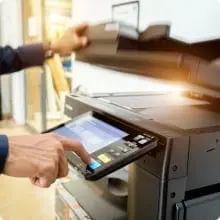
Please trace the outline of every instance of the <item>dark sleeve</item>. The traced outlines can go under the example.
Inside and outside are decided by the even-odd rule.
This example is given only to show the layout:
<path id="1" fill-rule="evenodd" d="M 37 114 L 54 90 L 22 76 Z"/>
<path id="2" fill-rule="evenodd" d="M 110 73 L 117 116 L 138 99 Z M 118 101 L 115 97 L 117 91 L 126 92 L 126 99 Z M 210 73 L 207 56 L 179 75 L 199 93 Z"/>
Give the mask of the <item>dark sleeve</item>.
<path id="1" fill-rule="evenodd" d="M 0 174 L 4 172 L 5 164 L 8 156 L 9 150 L 9 144 L 8 137 L 5 135 L 0 135 Z"/>
<path id="2" fill-rule="evenodd" d="M 43 65 L 44 59 L 44 52 L 42 44 L 29 44 L 31 45 L 26 45 L 16 48 L 18 49 L 13 49 L 12 47 L 8 46 L 4 47 L 0 47 L 0 74 L 3 74 L 15 72 L 26 68 Z"/>

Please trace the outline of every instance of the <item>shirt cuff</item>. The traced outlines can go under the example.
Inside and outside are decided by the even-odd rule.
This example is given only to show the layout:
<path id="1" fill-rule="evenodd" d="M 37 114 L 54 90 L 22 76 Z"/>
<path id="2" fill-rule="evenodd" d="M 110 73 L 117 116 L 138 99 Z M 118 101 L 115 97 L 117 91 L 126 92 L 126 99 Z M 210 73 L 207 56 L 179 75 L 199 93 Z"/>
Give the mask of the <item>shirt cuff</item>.
<path id="1" fill-rule="evenodd" d="M 45 53 L 43 47 L 44 46 L 40 43 L 38 44 L 34 44 L 26 45 L 19 47 L 18 47 L 17 51 L 21 61 L 24 63 L 27 68 L 29 67 L 38 66 L 42 66 L 45 60 Z"/>
<path id="2" fill-rule="evenodd" d="M 6 160 L 7 160 L 9 149 L 9 144 L 8 137 L 5 135 L 0 135 L 0 173 L 3 173 L 5 165 Z"/>

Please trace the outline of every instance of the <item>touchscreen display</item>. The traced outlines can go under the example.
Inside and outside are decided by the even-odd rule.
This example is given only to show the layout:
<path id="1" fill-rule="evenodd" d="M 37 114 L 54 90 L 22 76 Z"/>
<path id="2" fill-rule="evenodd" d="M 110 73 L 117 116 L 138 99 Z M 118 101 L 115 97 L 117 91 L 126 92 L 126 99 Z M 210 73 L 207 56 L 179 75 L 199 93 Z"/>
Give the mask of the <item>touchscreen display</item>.
<path id="1" fill-rule="evenodd" d="M 125 137 L 129 134 L 100 120 L 90 115 L 85 115 L 78 119 L 65 125 L 65 126 L 54 131 L 54 133 L 56 133 L 64 137 L 76 139 L 81 142 L 86 149 L 89 153 L 92 153 L 102 148 L 107 146 L 112 143 Z"/>

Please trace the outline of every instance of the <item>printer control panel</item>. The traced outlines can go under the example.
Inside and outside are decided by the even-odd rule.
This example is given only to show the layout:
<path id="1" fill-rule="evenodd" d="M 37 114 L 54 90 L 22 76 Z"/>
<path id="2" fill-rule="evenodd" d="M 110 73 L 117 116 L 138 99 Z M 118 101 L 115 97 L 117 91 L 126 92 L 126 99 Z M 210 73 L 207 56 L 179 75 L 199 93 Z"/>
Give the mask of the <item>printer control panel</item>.
<path id="1" fill-rule="evenodd" d="M 139 134 L 134 137 L 131 134 L 131 136 L 107 146 L 101 150 L 93 153 L 92 155 L 92 163 L 88 166 L 87 166 L 85 175 L 86 179 L 91 180 L 96 180 L 111 173 L 112 172 L 117 170 L 121 168 L 138 159 L 157 146 L 157 139 L 153 136 L 148 135 L 144 134 Z"/>
<path id="2" fill-rule="evenodd" d="M 71 156 L 67 157 L 69 162 L 88 180 L 97 180 L 118 170 L 124 167 L 138 159 L 157 147 L 158 139 L 157 137 L 142 130 L 122 122 L 112 117 L 92 112 L 88 112 L 88 113 L 80 115 L 69 122 L 52 129 L 50 132 L 53 132 L 65 137 L 77 140 L 82 144 L 91 156 L 91 164 L 87 166 L 83 163 L 75 153 L 71 151 Z"/>

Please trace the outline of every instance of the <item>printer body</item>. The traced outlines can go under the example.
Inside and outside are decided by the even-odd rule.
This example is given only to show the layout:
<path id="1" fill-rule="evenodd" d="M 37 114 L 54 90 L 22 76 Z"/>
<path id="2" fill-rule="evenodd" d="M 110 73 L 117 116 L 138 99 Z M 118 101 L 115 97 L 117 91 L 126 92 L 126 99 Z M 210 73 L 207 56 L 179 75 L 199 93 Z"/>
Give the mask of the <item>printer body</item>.
<path id="1" fill-rule="evenodd" d="M 92 97 L 75 94 L 71 94 L 66 97 L 65 108 L 65 114 L 72 119 L 89 112 L 100 114 L 104 118 L 110 118 L 120 122 L 118 126 L 120 130 L 120 124 L 127 124 L 156 137 L 159 141 L 156 147 L 134 162 L 123 168 L 94 182 L 87 181 L 83 178 L 79 178 L 73 182 L 64 184 L 65 187 L 94 220 L 193 220 L 197 219 L 216 220 L 220 218 L 220 109 L 219 105 L 220 89 L 219 78 L 220 68 L 210 62 L 211 58 L 217 58 L 215 47 L 219 49 L 220 41 L 207 42 L 194 45 L 187 45 L 169 38 L 168 34 L 169 28 L 162 28 L 161 35 L 157 25 L 156 35 L 147 33 L 149 37 L 143 43 L 117 37 L 117 45 L 122 45 L 122 49 L 112 50 L 107 49 L 112 47 L 109 42 L 101 40 L 101 46 L 107 43 L 106 49 L 81 52 L 76 55 L 76 60 L 94 65 L 132 73 L 161 79 L 181 81 L 190 85 L 188 92 L 182 94 L 168 93 L 123 94 Z M 71 151 L 66 155 L 70 164 L 74 164 Z M 149 30 L 154 34 L 154 27 Z"/>
<path id="2" fill-rule="evenodd" d="M 80 179 L 80 184 L 66 184 L 66 186 L 73 195 L 94 220 L 122 219 L 141 220 L 147 219 L 152 220 L 168 220 L 217 219 L 220 215 L 220 194 L 219 190 L 220 176 L 219 168 L 220 150 L 220 115 L 215 106 L 207 102 L 195 100 L 187 97 L 182 97 L 175 94 L 145 94 L 147 95 L 109 97 L 95 98 L 73 95 L 66 97 L 65 114 L 71 118 L 74 118 L 87 112 L 95 112 L 103 115 L 107 117 L 111 117 L 144 130 L 148 133 L 153 134 L 159 138 L 158 146 L 146 155 L 135 162 L 129 165 L 128 170 L 122 170 L 118 171 L 112 176 L 108 176 L 97 182 L 91 182 Z M 71 164 L 71 152 L 67 157 Z M 129 110 L 124 105 L 128 103 Z M 96 203 L 91 201 L 98 199 Z"/>

